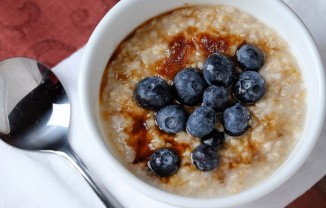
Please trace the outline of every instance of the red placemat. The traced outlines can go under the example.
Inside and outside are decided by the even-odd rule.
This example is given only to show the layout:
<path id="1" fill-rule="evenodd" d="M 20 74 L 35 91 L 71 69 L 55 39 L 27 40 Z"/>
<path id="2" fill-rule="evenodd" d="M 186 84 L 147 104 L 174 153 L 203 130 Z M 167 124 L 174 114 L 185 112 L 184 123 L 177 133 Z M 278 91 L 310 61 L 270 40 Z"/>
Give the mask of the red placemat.
<path id="1" fill-rule="evenodd" d="M 0 60 L 15 56 L 25 56 L 34 58 L 50 66 L 54 66 L 63 59 L 71 54 L 86 43 L 93 30 L 100 20 L 105 14 L 118 0 L 93 0 L 89 1 L 83 0 L 0 0 Z"/>

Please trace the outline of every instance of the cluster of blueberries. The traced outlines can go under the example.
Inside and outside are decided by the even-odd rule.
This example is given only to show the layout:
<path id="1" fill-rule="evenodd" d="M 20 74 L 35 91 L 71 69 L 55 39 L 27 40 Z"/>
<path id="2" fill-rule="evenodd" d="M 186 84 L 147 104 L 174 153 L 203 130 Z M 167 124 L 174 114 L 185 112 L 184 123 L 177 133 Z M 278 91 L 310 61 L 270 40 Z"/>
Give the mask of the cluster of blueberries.
<path id="1" fill-rule="evenodd" d="M 251 44 L 244 44 L 236 51 L 236 60 L 243 72 L 237 74 L 235 64 L 232 59 L 220 53 L 214 53 L 207 58 L 204 64 L 202 74 L 195 68 L 186 68 L 177 73 L 171 87 L 166 81 L 159 77 L 155 76 L 148 77 L 140 81 L 135 88 L 135 97 L 138 104 L 146 109 L 156 111 L 155 119 L 159 129 L 171 134 L 186 130 L 190 134 L 195 137 L 201 138 L 202 144 L 197 147 L 192 151 L 191 156 L 194 165 L 201 171 L 210 171 L 216 168 L 219 161 L 217 149 L 221 147 L 224 141 L 224 133 L 233 136 L 239 136 L 246 132 L 250 126 L 251 114 L 245 106 L 255 103 L 263 97 L 266 91 L 266 85 L 265 81 L 258 71 L 264 65 L 264 54 L 259 48 Z M 180 160 L 176 152 L 169 148 L 162 148 L 156 150 L 150 157 L 148 163 L 148 168 L 160 177 L 165 177 L 175 174 L 179 167 Z M 215 128 L 219 116 L 224 128 L 224 132 L 217 131 Z M 194 107 L 194 109 L 189 116 L 184 108 Z"/>

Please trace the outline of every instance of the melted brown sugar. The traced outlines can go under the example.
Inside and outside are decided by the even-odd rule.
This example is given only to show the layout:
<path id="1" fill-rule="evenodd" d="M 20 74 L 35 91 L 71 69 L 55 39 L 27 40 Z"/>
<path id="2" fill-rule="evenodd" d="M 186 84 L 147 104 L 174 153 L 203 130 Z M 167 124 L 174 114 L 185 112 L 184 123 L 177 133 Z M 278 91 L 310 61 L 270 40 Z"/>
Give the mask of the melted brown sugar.
<path id="1" fill-rule="evenodd" d="M 133 125 L 129 128 L 124 131 L 127 133 L 129 138 L 128 141 L 128 145 L 132 147 L 135 152 L 135 157 L 133 161 L 134 164 L 140 163 L 147 162 L 149 157 L 153 152 L 153 151 L 150 147 L 151 142 L 154 136 L 156 135 L 163 139 L 166 144 L 166 146 L 170 147 L 176 151 L 180 158 L 181 158 L 186 149 L 189 148 L 189 144 L 176 142 L 174 138 L 176 136 L 173 134 L 169 134 L 162 131 L 156 126 L 154 129 L 149 130 L 146 123 L 147 119 L 147 115 L 145 114 L 134 116 L 136 115 L 129 114 L 133 119 Z"/>
<path id="2" fill-rule="evenodd" d="M 220 53 L 231 56 L 231 46 L 243 44 L 243 40 L 239 36 L 233 35 L 223 36 L 216 34 L 217 35 L 212 35 L 208 33 L 197 32 L 195 28 L 187 29 L 188 32 L 179 35 L 172 38 L 169 43 L 168 56 L 164 59 L 156 64 L 158 74 L 168 79 L 172 80 L 177 73 L 184 68 L 188 66 L 193 62 L 192 58 L 196 53 L 201 54 L 204 60 L 205 58 L 214 53 Z"/>
<path id="3" fill-rule="evenodd" d="M 129 146 L 131 146 L 134 150 L 136 154 L 133 163 L 136 163 L 147 162 L 148 158 L 151 154 L 153 152 L 149 147 L 149 145 L 151 141 L 151 137 L 148 130 L 147 131 L 146 123 L 147 117 L 146 119 L 146 114 L 144 114 L 140 116 L 135 116 L 131 114 L 130 116 L 132 116 L 134 124 L 133 124 L 132 128 L 128 129 L 126 133 L 128 133 L 129 137 L 128 141 L 127 141 Z"/>
<path id="4" fill-rule="evenodd" d="M 158 68 L 158 74 L 170 79 L 173 79 L 177 72 L 189 63 L 189 57 L 192 56 L 195 50 L 195 46 L 193 42 L 191 40 L 187 40 L 184 36 L 177 36 L 173 38 L 173 39 L 169 44 L 169 57 L 165 58 L 162 62 L 162 66 Z"/>

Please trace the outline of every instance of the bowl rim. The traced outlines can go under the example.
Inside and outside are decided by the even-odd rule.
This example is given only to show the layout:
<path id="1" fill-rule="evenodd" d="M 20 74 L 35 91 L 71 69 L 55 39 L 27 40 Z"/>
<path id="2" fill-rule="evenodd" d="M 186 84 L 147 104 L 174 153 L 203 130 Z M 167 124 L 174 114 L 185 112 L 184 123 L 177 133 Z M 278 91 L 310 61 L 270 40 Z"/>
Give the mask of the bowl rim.
<path id="1" fill-rule="evenodd" d="M 179 206 L 192 207 L 203 207 L 203 202 L 206 207 L 215 207 L 218 205 L 223 205 L 223 207 L 237 206 L 248 203 L 264 196 L 276 189 L 291 177 L 292 177 L 303 164 L 313 149 L 318 139 L 323 127 L 325 115 L 325 93 L 321 90 L 318 102 L 321 106 L 320 113 L 316 118 L 317 123 L 311 136 L 312 140 L 305 143 L 306 147 L 293 157 L 286 159 L 292 163 L 287 167 L 282 167 L 284 164 L 273 174 L 269 178 L 253 188 L 247 190 L 234 195 L 220 198 L 194 198 L 178 195 L 161 190 L 150 185 L 143 181 L 129 171 L 106 149 L 106 156 L 113 164 L 116 168 L 115 172 L 130 187 L 150 197 L 163 202 Z M 85 48 L 80 68 L 81 72 L 79 76 L 78 90 L 80 101 L 81 113 L 84 121 L 88 121 L 85 126 L 87 131 L 92 137 L 97 139 L 106 146 L 99 131 L 97 131 L 96 123 L 93 116 L 90 108 L 94 107 L 89 102 L 88 87 L 89 73 L 97 48 L 101 46 L 100 38 L 105 32 L 108 23 L 111 18 L 124 10 L 133 3 L 137 3 L 137 0 L 122 0 L 115 5 L 104 17 L 100 22 L 92 34 Z M 287 4 L 280 0 L 271 0 L 287 11 L 292 19 L 300 26 L 310 46 L 309 50 L 313 53 L 314 62 L 316 63 L 318 73 L 321 75 L 319 82 L 322 89 L 325 89 L 325 73 L 323 68 L 323 64 L 316 45 L 308 29 L 300 19 Z M 279 177 L 273 177 L 277 173 Z"/>

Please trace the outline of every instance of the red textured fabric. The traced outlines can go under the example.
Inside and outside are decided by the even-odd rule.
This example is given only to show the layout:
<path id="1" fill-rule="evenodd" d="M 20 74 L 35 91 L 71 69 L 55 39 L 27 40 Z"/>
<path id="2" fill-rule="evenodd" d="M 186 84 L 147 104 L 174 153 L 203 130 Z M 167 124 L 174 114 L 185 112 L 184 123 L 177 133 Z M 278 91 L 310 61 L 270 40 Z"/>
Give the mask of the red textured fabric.
<path id="1" fill-rule="evenodd" d="M 105 14 L 118 0 L 26 0 L 0 0 L 0 60 L 16 56 L 25 56 L 34 58 L 49 66 L 53 66 L 85 44 L 97 24 Z"/>

